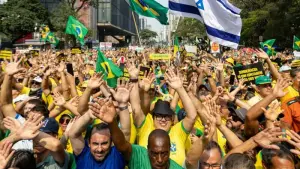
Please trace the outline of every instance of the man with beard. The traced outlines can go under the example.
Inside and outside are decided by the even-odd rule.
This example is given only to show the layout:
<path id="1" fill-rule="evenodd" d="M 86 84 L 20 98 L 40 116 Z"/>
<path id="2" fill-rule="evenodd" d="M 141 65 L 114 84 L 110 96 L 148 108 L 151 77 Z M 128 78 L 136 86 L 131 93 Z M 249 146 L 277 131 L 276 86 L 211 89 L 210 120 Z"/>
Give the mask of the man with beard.
<path id="1" fill-rule="evenodd" d="M 98 124 L 93 126 L 90 136 L 87 141 L 83 138 L 82 133 L 86 130 L 88 126 L 95 118 L 95 117 L 90 110 L 87 112 L 76 121 L 76 125 L 73 126 L 69 132 L 69 139 L 70 139 L 75 157 L 77 168 L 94 169 L 94 168 L 101 169 L 124 169 L 125 165 L 125 162 L 120 152 L 116 148 L 115 146 L 110 146 L 112 145 L 111 134 L 107 124 L 103 123 Z"/>

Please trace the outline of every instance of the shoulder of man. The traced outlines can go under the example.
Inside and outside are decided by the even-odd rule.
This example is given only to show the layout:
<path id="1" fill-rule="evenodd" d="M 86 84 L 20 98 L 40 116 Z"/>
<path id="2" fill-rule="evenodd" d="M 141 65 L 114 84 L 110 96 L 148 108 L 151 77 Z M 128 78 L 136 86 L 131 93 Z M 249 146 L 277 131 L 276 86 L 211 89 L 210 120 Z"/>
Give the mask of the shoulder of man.
<path id="1" fill-rule="evenodd" d="M 295 98 L 287 102 L 288 107 L 289 106 L 300 101 L 300 97 L 295 97 Z"/>

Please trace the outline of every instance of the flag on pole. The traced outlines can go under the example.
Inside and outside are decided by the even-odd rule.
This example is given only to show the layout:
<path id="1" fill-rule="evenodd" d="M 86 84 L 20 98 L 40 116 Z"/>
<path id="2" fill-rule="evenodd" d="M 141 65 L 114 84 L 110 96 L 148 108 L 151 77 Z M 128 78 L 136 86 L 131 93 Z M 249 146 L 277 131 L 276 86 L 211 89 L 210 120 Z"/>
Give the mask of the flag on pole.
<path id="1" fill-rule="evenodd" d="M 242 21 L 240 15 L 241 10 L 237 8 L 228 2 L 228 0 L 169 0 L 169 5 L 170 13 L 181 16 L 185 17 L 194 18 L 200 21 L 205 25 L 207 34 L 211 41 L 216 42 L 224 46 L 232 47 L 236 49 L 238 47 L 240 39 L 240 35 L 242 26 Z"/>
<path id="2" fill-rule="evenodd" d="M 300 51 L 300 39 L 298 37 L 294 36 L 293 49 L 299 51 Z"/>
<path id="3" fill-rule="evenodd" d="M 46 41 L 47 41 L 52 44 L 56 46 L 58 45 L 59 41 L 54 35 L 53 32 L 49 32 L 46 37 Z"/>
<path id="4" fill-rule="evenodd" d="M 123 74 L 122 70 L 117 66 L 110 60 L 106 58 L 100 50 L 98 50 L 98 54 L 96 66 L 96 72 L 101 72 L 104 74 L 104 78 L 107 82 L 108 85 L 113 88 L 117 87 L 117 80 L 119 76 L 120 78 Z"/>
<path id="5" fill-rule="evenodd" d="M 273 48 L 274 42 L 275 44 L 276 39 L 272 39 L 268 40 L 264 42 L 260 42 L 260 45 L 263 50 L 270 56 L 271 56 L 275 53 L 275 49 Z"/>
<path id="6" fill-rule="evenodd" d="M 175 36 L 174 43 L 174 52 L 173 57 L 175 57 L 175 61 L 176 65 L 180 66 L 178 65 L 180 65 L 180 60 L 182 59 L 180 59 L 179 44 L 178 38 L 179 37 Z"/>
<path id="7" fill-rule="evenodd" d="M 80 45 L 84 45 L 84 38 L 88 32 L 88 29 L 80 22 L 75 18 L 73 16 L 69 16 L 66 27 L 65 33 L 67 34 L 71 34 L 75 36 L 78 41 L 82 44 Z"/>
<path id="8" fill-rule="evenodd" d="M 46 41 L 46 38 L 48 34 L 50 31 L 49 27 L 46 25 L 41 25 L 41 29 L 42 27 L 41 32 L 41 39 L 42 41 Z"/>
<path id="9" fill-rule="evenodd" d="M 128 2 L 130 6 L 133 11 L 140 15 L 146 16 L 147 17 L 156 18 L 160 23 L 164 25 L 168 25 L 168 18 L 167 14 L 169 9 L 163 6 L 159 3 L 154 0 L 126 0 L 127 4 Z"/>

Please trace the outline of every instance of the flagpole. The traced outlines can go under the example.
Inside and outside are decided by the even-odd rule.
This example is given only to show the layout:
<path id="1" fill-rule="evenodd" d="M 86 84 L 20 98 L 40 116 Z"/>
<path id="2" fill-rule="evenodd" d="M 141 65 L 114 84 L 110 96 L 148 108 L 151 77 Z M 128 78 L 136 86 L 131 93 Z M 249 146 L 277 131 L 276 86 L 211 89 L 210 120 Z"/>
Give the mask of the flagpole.
<path id="1" fill-rule="evenodd" d="M 132 15 L 134 22 L 136 30 L 138 37 L 140 48 L 142 45 L 141 44 L 141 40 L 139 34 L 138 28 L 136 22 L 135 15 L 134 17 L 134 13 L 132 10 Z"/>

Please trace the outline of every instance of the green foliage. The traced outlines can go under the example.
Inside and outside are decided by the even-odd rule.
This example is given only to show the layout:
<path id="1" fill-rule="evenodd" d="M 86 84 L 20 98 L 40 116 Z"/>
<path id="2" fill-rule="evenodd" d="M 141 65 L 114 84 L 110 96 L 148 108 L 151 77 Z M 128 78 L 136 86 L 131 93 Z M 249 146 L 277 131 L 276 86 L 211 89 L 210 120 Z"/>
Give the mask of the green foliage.
<path id="1" fill-rule="evenodd" d="M 267 39 L 276 39 L 276 43 L 275 46 L 292 48 L 293 35 L 300 35 L 300 0 L 255 0 L 257 1 L 249 0 L 232 0 L 232 3 L 241 9 L 242 9 L 241 16 L 243 20 L 243 25 L 240 43 L 244 43 L 248 46 L 259 46 L 259 36 L 263 36 L 264 40 Z"/>
<path id="2" fill-rule="evenodd" d="M 6 35 L 10 40 L 14 41 L 31 32 L 34 32 L 35 23 L 42 24 L 48 24 L 48 14 L 47 10 L 43 7 L 39 0 L 8 0 L 7 2 L 1 5 L 0 6 L 0 32 Z"/>
<path id="3" fill-rule="evenodd" d="M 180 37 L 187 38 L 187 40 L 195 40 L 196 37 L 201 38 L 199 37 L 204 37 L 206 34 L 204 25 L 199 21 L 195 19 L 191 18 L 181 18 L 178 24 L 177 30 L 176 30 L 175 34 Z"/>
<path id="4" fill-rule="evenodd" d="M 139 32 L 141 33 L 139 33 L 142 40 L 146 40 L 151 38 L 155 38 L 157 35 L 158 37 L 157 33 L 148 29 L 144 29 Z"/>

